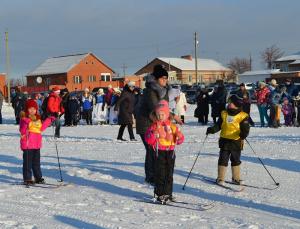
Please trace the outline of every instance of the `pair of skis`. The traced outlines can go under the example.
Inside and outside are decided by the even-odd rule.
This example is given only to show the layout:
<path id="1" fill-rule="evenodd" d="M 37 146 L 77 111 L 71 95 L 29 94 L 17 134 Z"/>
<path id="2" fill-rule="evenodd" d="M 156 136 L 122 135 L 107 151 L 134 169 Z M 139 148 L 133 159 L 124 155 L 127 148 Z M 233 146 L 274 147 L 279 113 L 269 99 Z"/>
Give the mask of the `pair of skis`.
<path id="1" fill-rule="evenodd" d="M 184 209 L 198 211 L 206 211 L 211 209 L 215 206 L 215 202 L 207 203 L 193 203 L 184 201 L 172 200 L 173 201 L 169 200 L 168 201 L 163 203 L 157 200 L 156 198 L 144 197 L 143 199 L 139 199 L 135 201 L 142 202 L 156 205 L 160 205 L 172 207 Z"/>
<path id="2" fill-rule="evenodd" d="M 52 183 L 39 183 L 27 184 L 23 182 L 17 182 L 15 183 L 11 183 L 11 185 L 18 185 L 26 187 L 24 188 L 29 188 L 33 187 L 34 189 L 34 187 L 39 188 L 54 189 L 62 187 L 65 187 L 70 185 L 71 184 L 62 182 Z"/>

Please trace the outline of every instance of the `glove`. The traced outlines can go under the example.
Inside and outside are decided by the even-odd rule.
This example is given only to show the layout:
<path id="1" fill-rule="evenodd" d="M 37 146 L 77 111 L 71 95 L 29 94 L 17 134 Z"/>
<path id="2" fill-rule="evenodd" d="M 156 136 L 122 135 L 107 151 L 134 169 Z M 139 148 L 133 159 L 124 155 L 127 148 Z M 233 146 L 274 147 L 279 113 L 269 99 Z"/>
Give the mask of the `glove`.
<path id="1" fill-rule="evenodd" d="M 206 133 L 206 135 L 211 134 L 213 134 L 213 131 L 212 127 L 208 127 Z"/>

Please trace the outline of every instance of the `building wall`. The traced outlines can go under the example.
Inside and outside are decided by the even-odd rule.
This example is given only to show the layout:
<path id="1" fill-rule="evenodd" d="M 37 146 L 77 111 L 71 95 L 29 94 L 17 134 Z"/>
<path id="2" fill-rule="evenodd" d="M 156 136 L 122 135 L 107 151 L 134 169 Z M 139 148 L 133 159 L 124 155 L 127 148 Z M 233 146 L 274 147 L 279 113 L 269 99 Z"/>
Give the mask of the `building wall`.
<path id="1" fill-rule="evenodd" d="M 7 96 L 7 91 L 5 86 L 6 84 L 6 75 L 3 73 L 4 74 L 0 73 L 0 89 L 5 96 Z"/>
<path id="2" fill-rule="evenodd" d="M 30 91 L 34 91 L 36 92 L 41 91 L 45 91 L 50 90 L 53 85 L 61 85 L 62 89 L 65 85 L 65 83 L 67 78 L 67 74 L 63 73 L 65 74 L 56 74 L 40 76 L 41 78 L 42 76 L 42 81 L 40 84 L 36 82 L 38 76 L 27 76 L 27 89 L 28 87 Z"/>
<path id="3" fill-rule="evenodd" d="M 88 88 L 92 90 L 93 88 L 98 87 L 107 87 L 109 84 L 116 88 L 118 84 L 118 82 L 114 82 L 112 81 L 113 71 L 100 61 L 92 55 L 89 55 L 85 58 L 78 64 L 68 72 L 67 77 L 67 86 L 68 90 L 72 91 L 76 88 L 79 90 L 83 90 L 84 88 Z M 110 74 L 110 80 L 108 81 L 102 81 L 101 78 L 101 74 L 104 74 L 102 73 L 106 73 Z M 76 76 L 80 76 L 82 80 L 80 83 L 75 83 L 74 78 Z M 89 81 L 89 76 L 95 76 L 95 81 Z"/>
<path id="4" fill-rule="evenodd" d="M 285 79 L 290 78 L 288 79 L 292 79 L 293 83 L 294 82 L 300 83 L 300 71 L 298 72 L 283 73 L 271 74 L 271 78 L 274 79 L 276 79 L 278 83 L 284 83 Z"/>
<path id="5" fill-rule="evenodd" d="M 158 59 L 154 59 L 153 61 L 138 71 L 136 74 L 137 75 L 147 74 L 152 72 L 155 65 L 160 64 L 164 66 L 167 71 L 176 71 L 176 78 L 178 78 L 174 80 L 180 81 L 183 84 L 191 84 L 189 85 L 196 83 L 196 71 L 191 70 L 187 70 L 181 71 L 182 70 L 176 68 L 171 65 L 169 65 L 162 61 Z M 201 75 L 202 77 L 202 81 L 203 83 L 207 83 L 214 82 L 219 79 L 223 79 L 230 75 L 232 72 L 231 70 L 229 71 L 198 71 L 198 78 L 197 82 L 200 83 L 201 81 Z"/>

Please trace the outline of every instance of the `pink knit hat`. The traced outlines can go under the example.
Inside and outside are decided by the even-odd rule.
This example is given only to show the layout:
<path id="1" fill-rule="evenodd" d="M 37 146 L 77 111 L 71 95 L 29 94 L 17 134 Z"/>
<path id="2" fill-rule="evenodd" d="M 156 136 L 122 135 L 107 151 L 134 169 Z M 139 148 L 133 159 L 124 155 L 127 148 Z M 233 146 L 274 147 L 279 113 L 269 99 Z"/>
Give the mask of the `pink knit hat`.
<path id="1" fill-rule="evenodd" d="M 156 105 L 155 112 L 158 113 L 161 111 L 165 113 L 168 118 L 170 114 L 169 108 L 169 105 L 167 101 L 166 100 L 162 100 Z"/>

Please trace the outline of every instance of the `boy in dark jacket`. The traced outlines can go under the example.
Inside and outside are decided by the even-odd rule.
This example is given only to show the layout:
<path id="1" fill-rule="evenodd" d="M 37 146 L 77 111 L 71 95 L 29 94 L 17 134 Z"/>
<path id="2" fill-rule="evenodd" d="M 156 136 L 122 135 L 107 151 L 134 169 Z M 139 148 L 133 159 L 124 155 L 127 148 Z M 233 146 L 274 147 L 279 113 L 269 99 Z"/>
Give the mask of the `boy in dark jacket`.
<path id="1" fill-rule="evenodd" d="M 242 111 L 243 99 L 236 95 L 232 95 L 228 100 L 228 105 L 226 109 L 222 111 L 220 117 L 215 125 L 207 128 L 206 134 L 213 134 L 221 130 L 219 144 L 220 151 L 218 163 L 218 176 L 215 182 L 220 185 L 224 185 L 225 179 L 226 170 L 228 165 L 229 158 L 230 158 L 232 171 L 232 181 L 237 184 L 241 184 L 240 173 L 240 168 L 241 160 L 240 162 L 241 151 L 243 148 L 243 143 L 244 139 L 248 136 L 250 128 L 248 120 L 248 114 Z"/>

